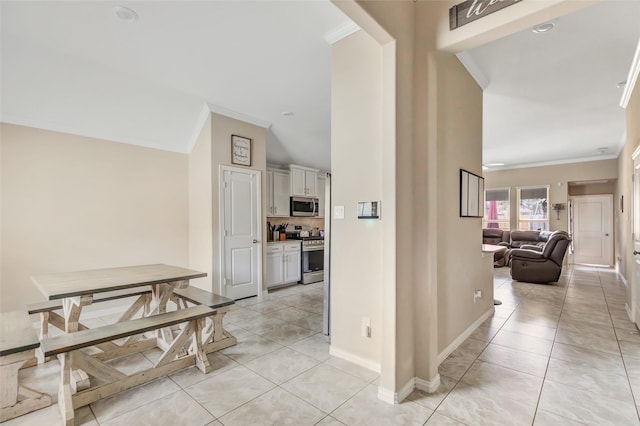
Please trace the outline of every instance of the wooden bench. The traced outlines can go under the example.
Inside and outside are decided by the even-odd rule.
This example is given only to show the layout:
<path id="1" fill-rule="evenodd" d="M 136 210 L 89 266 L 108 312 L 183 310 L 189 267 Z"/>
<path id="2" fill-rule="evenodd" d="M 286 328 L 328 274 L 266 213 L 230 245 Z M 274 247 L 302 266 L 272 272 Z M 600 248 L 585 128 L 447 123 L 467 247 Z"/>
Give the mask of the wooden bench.
<path id="1" fill-rule="evenodd" d="M 48 325 L 49 323 L 64 331 L 64 319 L 59 315 L 54 313 L 54 311 L 63 309 L 63 303 L 61 299 L 34 303 L 27 305 L 27 310 L 30 315 L 35 314 L 40 314 L 41 318 L 41 324 L 40 339 L 48 337 Z M 151 290 L 149 287 L 135 288 L 107 292 L 96 295 L 93 299 L 93 303 L 103 302 L 125 298 L 139 296 L 138 301 L 131 306 L 138 309 L 131 316 L 135 315 L 141 308 L 145 308 L 148 312 L 150 302 Z M 87 327 L 80 324 L 79 329 L 87 329 Z"/>
<path id="2" fill-rule="evenodd" d="M 61 379 L 58 396 L 58 402 L 65 425 L 72 425 L 74 420 L 74 409 L 87 405 L 99 399 L 104 398 L 182 369 L 195 365 L 204 373 L 208 373 L 211 369 L 206 356 L 200 336 L 204 325 L 203 319 L 215 315 L 215 310 L 203 305 L 117 323 L 67 334 L 43 340 L 41 344 L 44 357 L 57 355 L 61 365 Z M 114 340 L 141 334 L 150 331 L 180 324 L 185 324 L 153 367 L 129 376 L 105 362 L 132 353 L 128 347 L 88 354 L 80 349 L 92 346 L 97 346 Z M 99 383 L 95 386 L 73 393 L 71 376 L 74 369 L 81 369 L 89 375 L 99 379 Z M 180 355 L 186 352 L 185 356 Z"/>
<path id="3" fill-rule="evenodd" d="M 41 345 L 27 313 L 22 311 L 0 313 L 0 422 L 2 422 L 51 405 L 51 396 L 38 392 L 20 385 L 18 381 L 18 371 L 26 365 L 30 360 L 35 359 L 35 349 Z"/>
<path id="4" fill-rule="evenodd" d="M 93 303 L 103 302 L 125 298 L 138 296 L 138 298 L 125 313 L 122 314 L 118 321 L 122 321 L 130 319 L 134 316 L 142 309 L 145 316 L 149 314 L 151 299 L 151 291 L 150 287 L 138 287 L 136 288 L 126 289 L 102 293 L 97 294 L 93 299 Z M 34 303 L 27 305 L 27 310 L 30 315 L 39 314 L 40 318 L 40 339 L 45 339 L 49 337 L 49 324 L 50 324 L 61 330 L 68 332 L 65 328 L 65 319 L 59 314 L 53 311 L 63 310 L 63 303 L 61 299 Z M 36 349 L 36 359 L 32 360 L 28 366 L 32 366 L 38 362 L 41 363 L 48 360 L 42 353 L 40 349 Z M 85 330 L 89 328 L 81 323 L 78 323 L 78 330 Z"/>
<path id="5" fill-rule="evenodd" d="M 236 303 L 234 300 L 227 298 L 193 286 L 184 287 L 173 291 L 174 301 L 177 305 L 179 310 L 187 307 L 187 302 L 197 305 L 204 305 L 216 310 L 216 312 L 211 318 L 207 319 L 205 327 L 202 334 L 202 340 L 204 343 L 205 352 L 209 353 L 229 347 L 237 344 L 237 340 L 234 336 L 224 329 L 223 322 L 224 315 L 230 310 L 230 306 Z"/>

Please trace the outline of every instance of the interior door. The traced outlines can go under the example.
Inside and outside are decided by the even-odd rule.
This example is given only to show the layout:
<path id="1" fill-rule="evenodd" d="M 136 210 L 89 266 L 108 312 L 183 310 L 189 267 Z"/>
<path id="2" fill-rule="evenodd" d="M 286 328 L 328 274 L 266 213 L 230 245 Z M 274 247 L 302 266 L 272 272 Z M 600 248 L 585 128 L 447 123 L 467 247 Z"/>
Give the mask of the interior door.
<path id="1" fill-rule="evenodd" d="M 229 168 L 223 168 L 221 181 L 222 215 L 221 219 L 223 244 L 222 274 L 224 285 L 224 296 L 234 299 L 238 299 L 258 295 L 261 289 L 261 228 L 259 224 L 260 210 L 260 176 L 258 171 Z"/>
<path id="2" fill-rule="evenodd" d="M 599 195 L 578 196 L 572 197 L 573 217 L 573 233 L 574 263 L 598 265 L 613 266 L 613 225 L 612 221 L 613 207 L 613 199 L 611 194 Z"/>
<path id="3" fill-rule="evenodd" d="M 632 208 L 633 221 L 632 225 L 633 229 L 632 235 L 633 249 L 633 267 L 631 284 L 628 290 L 631 293 L 629 298 L 631 306 L 626 307 L 630 310 L 631 319 L 640 328 L 640 150 L 637 150 L 633 155 L 633 210 Z"/>

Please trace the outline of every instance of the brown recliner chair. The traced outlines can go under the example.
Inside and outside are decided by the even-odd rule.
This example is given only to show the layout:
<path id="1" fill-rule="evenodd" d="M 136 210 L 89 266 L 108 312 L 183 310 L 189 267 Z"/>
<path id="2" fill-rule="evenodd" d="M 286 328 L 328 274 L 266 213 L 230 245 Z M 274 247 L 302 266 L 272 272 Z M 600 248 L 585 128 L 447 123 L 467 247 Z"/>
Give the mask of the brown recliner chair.
<path id="1" fill-rule="evenodd" d="M 549 237 L 547 242 L 542 249 L 531 249 L 523 248 L 511 250 L 511 275 L 514 280 L 535 283 L 543 283 L 556 282 L 559 278 L 561 273 L 563 260 L 568 247 L 571 240 L 565 231 L 555 231 Z"/>

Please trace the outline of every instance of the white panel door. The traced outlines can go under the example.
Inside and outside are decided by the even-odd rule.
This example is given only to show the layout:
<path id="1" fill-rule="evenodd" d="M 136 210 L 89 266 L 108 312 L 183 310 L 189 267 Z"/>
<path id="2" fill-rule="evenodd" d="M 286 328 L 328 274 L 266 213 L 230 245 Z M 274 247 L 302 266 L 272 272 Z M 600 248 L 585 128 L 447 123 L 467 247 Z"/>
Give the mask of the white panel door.
<path id="1" fill-rule="evenodd" d="M 572 197 L 574 219 L 573 231 L 574 263 L 600 265 L 613 266 L 613 225 L 612 221 L 613 205 L 612 195 L 591 195 Z"/>
<path id="2" fill-rule="evenodd" d="M 261 284 L 261 253 L 259 217 L 260 209 L 260 185 L 259 172 L 239 169 L 224 168 L 222 174 L 222 216 L 221 221 L 223 225 L 223 262 L 224 296 L 234 299 L 238 299 L 258 295 Z"/>

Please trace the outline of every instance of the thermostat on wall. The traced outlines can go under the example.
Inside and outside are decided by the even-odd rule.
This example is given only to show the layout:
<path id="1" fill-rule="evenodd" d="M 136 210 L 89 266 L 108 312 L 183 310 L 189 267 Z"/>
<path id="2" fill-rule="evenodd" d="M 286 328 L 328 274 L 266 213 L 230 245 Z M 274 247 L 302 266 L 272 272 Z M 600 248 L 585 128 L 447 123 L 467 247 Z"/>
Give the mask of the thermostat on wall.
<path id="1" fill-rule="evenodd" d="M 368 202 L 358 202 L 357 212 L 358 214 L 358 219 L 380 219 L 380 201 L 370 201 Z"/>

